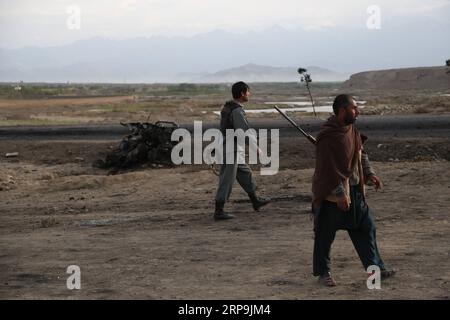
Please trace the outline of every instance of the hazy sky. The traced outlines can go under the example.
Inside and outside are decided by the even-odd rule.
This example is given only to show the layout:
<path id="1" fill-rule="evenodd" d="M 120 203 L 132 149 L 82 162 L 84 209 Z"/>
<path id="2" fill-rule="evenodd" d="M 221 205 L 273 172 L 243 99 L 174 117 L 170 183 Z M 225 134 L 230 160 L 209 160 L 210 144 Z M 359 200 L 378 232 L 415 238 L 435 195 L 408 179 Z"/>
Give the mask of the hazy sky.
<path id="1" fill-rule="evenodd" d="M 380 8 L 381 28 L 383 28 L 383 21 L 412 22 L 416 19 L 427 17 L 439 24 L 450 20 L 450 0 L 308 0 L 155 0 L 0 0 L 0 48 L 15 48 L 23 46 L 39 46 L 60 45 L 83 39 L 99 36 L 120 39 L 138 37 L 148 37 L 156 35 L 171 36 L 189 36 L 218 29 L 239 33 L 251 31 L 260 31 L 276 25 L 289 29 L 302 28 L 306 30 L 321 28 L 365 28 L 369 14 L 367 10 L 369 6 L 376 5 Z M 79 28 L 73 28 L 74 14 L 78 7 L 80 11 Z M 72 30 L 67 26 L 72 22 Z"/>

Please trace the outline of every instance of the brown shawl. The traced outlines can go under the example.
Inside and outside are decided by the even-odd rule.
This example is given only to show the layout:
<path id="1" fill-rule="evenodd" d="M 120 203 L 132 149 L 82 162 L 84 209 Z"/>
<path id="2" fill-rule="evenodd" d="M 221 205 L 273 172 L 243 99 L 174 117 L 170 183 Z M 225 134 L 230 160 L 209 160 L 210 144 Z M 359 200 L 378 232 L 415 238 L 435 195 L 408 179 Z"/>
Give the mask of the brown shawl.
<path id="1" fill-rule="evenodd" d="M 313 204 L 317 205 L 329 195 L 338 185 L 341 181 L 349 178 L 358 159 L 359 151 L 362 146 L 362 142 L 360 134 L 354 125 L 340 126 L 337 120 L 336 116 L 332 115 L 322 127 L 317 137 L 316 152 L 316 163 L 312 186 L 313 198 Z"/>

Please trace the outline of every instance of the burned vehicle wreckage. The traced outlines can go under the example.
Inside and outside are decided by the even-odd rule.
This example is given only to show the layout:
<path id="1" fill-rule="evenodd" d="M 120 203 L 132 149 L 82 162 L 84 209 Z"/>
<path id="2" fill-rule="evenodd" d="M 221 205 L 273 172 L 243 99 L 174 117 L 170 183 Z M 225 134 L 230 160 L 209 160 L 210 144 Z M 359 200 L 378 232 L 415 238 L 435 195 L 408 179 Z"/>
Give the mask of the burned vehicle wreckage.
<path id="1" fill-rule="evenodd" d="M 175 122 L 163 121 L 158 121 L 154 123 L 145 122 L 119 123 L 127 128 L 132 132 L 122 139 L 118 147 L 109 152 L 104 159 L 99 159 L 94 162 L 92 166 L 103 169 L 109 169 L 112 174 L 117 173 L 121 170 L 125 170 L 146 164 L 156 166 L 173 166 L 171 159 L 171 154 L 172 148 L 178 143 L 175 141 L 171 141 L 172 132 L 179 127 Z"/>

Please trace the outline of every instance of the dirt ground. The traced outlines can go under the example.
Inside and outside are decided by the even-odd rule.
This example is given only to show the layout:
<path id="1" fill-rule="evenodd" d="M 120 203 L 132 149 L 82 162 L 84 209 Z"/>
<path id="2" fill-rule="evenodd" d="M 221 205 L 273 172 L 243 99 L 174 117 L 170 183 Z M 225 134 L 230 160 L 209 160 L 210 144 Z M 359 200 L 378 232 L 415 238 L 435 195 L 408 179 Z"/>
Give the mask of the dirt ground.
<path id="1" fill-rule="evenodd" d="M 281 169 L 276 176 L 261 176 L 257 166 L 254 170 L 260 194 L 272 197 L 274 201 L 259 212 L 254 212 L 243 191 L 236 184 L 227 209 L 237 216 L 232 221 L 212 221 L 213 201 L 218 179 L 208 168 L 200 166 L 182 166 L 174 168 L 143 168 L 114 175 L 92 167 L 92 161 L 107 152 L 117 141 L 0 141 L 0 298 L 7 299 L 320 299 L 450 299 L 450 225 L 449 221 L 450 189 L 449 137 L 416 140 L 372 140 L 369 149 L 373 165 L 384 183 L 384 190 L 378 193 L 369 188 L 368 199 L 377 227 L 378 244 L 385 263 L 398 271 L 395 277 L 382 282 L 380 290 L 369 290 L 366 285 L 367 277 L 346 232 L 339 230 L 332 251 L 332 270 L 339 285 L 333 289 L 321 287 L 312 275 L 313 226 L 309 215 L 311 180 L 314 164 L 312 147 L 300 138 L 282 138 L 280 151 Z M 72 264 L 81 268 L 81 290 L 67 290 L 67 268 Z M 19 158 L 4 158 L 4 152 L 19 151 Z"/>

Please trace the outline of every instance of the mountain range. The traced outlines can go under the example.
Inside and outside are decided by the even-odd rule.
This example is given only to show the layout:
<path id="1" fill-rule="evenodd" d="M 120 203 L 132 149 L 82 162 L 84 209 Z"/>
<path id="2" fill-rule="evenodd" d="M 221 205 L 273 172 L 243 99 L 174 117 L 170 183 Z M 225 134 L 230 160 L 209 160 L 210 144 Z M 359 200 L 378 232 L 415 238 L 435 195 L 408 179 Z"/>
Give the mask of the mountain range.
<path id="1" fill-rule="evenodd" d="M 345 30 L 332 28 L 306 31 L 301 29 L 289 30 L 279 27 L 275 27 L 258 32 L 250 32 L 239 34 L 218 30 L 190 37 L 170 37 L 156 36 L 145 38 L 119 39 L 110 39 L 98 37 L 77 41 L 67 45 L 48 47 L 26 47 L 15 49 L 0 49 L 0 81 L 56 82 L 227 82 L 242 79 L 249 81 L 297 81 L 299 76 L 296 72 L 297 67 L 320 66 L 309 67 L 313 81 L 324 81 L 345 80 L 351 73 L 368 70 L 440 65 L 444 64 L 450 50 L 450 42 L 445 40 L 448 35 L 445 28 L 432 21 L 425 20 L 412 25 L 397 25 L 393 23 L 385 22 L 381 30 L 370 30 L 366 28 Z M 404 37 L 409 32 L 412 37 Z"/>
<path id="2" fill-rule="evenodd" d="M 276 67 L 253 64 L 252 62 L 244 65 L 227 69 L 212 73 L 194 74 L 179 74 L 178 79 L 183 82 L 206 83 L 229 83 L 244 80 L 248 82 L 295 82 L 300 80 L 300 76 L 297 72 L 298 67 Z M 314 82 L 333 81 L 343 81 L 348 79 L 349 75 L 314 66 L 306 67 Z"/>

